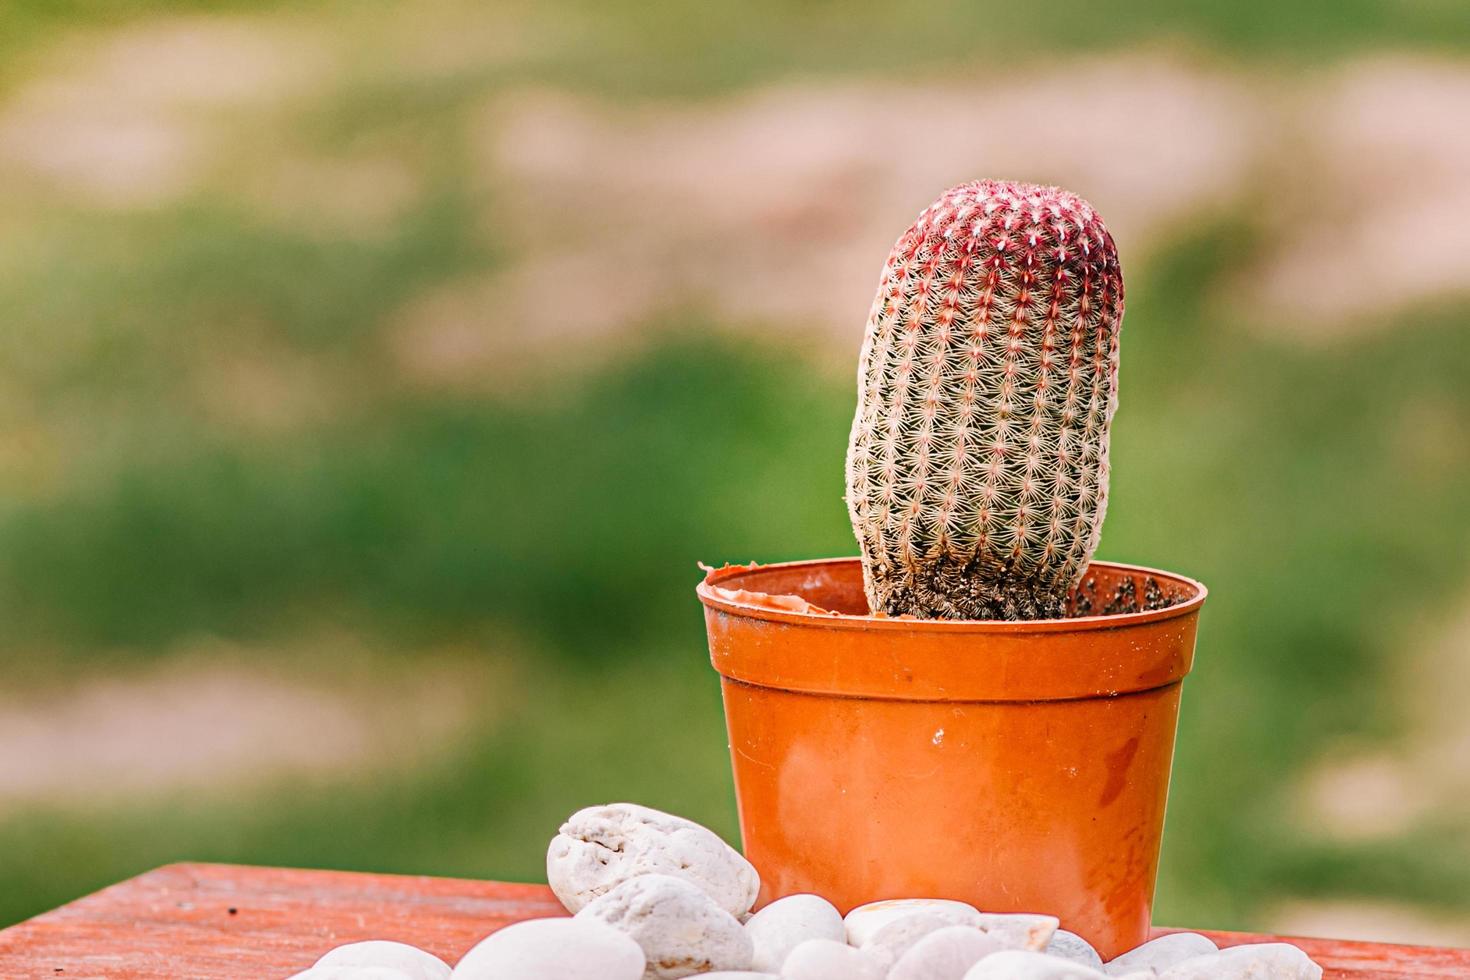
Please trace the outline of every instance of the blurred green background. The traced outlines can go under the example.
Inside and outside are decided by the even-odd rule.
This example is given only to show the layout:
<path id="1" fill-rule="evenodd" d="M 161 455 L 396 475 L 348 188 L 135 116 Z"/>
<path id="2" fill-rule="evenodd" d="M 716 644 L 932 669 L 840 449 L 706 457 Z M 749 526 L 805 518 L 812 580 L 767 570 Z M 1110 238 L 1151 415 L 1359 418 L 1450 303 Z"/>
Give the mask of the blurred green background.
<path id="1" fill-rule="evenodd" d="M 1169 567 L 1212 588 L 1185 697 L 1156 920 L 1470 944 L 1470 296 L 1470 177 L 1470 8 L 1458 0 L 1097 4 L 857 3 L 196 3 L 11 0 L 0 13 L 0 654 L 0 925 L 171 859 L 204 859 L 536 880 L 555 824 L 582 804 L 631 798 L 736 831 L 722 720 L 695 597 L 696 563 L 853 553 L 840 487 L 857 346 L 881 261 L 895 235 L 947 184 L 982 175 L 1061 182 L 1090 198 L 1115 229 L 1129 282 L 1112 497 L 1101 557 Z"/>

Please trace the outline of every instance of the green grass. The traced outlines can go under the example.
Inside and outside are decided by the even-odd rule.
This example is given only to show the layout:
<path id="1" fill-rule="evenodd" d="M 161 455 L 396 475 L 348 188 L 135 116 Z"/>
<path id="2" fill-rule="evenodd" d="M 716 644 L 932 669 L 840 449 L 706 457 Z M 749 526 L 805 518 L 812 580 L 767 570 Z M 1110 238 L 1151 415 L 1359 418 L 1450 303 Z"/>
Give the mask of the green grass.
<path id="1" fill-rule="evenodd" d="M 0 453 L 0 660 L 11 677 L 39 677 L 164 656 L 203 635 L 290 649 L 325 622 L 371 638 L 377 649 L 493 648 L 510 635 L 524 651 L 511 709 L 491 713 L 451 754 L 420 770 L 77 808 L 6 810 L 0 819 L 0 923 L 169 859 L 212 859 L 534 879 L 549 830 L 572 808 L 606 798 L 637 798 L 734 830 L 724 738 L 693 589 L 697 561 L 801 558 L 854 551 L 841 500 L 841 463 L 853 397 L 847 370 L 834 375 L 773 338 L 690 305 L 592 369 L 466 392 L 409 385 L 394 365 L 385 336 L 405 302 L 440 284 L 496 271 L 516 244 L 491 221 L 497 202 L 471 164 L 469 115 L 511 82 L 587 86 L 604 93 L 710 93 L 796 75 L 990 75 L 1036 59 L 1043 44 L 1065 51 L 1177 43 L 1223 58 L 1316 61 L 1390 45 L 1462 51 L 1470 34 L 1464 6 L 1452 1 L 1098 6 L 1069 1 L 1046 9 L 922 3 L 506 6 L 538 42 L 530 54 L 443 80 L 408 80 L 366 69 L 276 124 L 324 152 L 405 139 L 432 157 L 424 203 L 379 235 L 303 234 L 214 187 L 156 211 L 99 213 L 62 199 L 30 201 L 0 233 L 0 408 L 25 451 Z M 1132 265 L 1112 497 L 1102 556 L 1174 568 L 1211 586 L 1181 725 L 1158 914 L 1160 921 L 1248 926 L 1282 896 L 1379 894 L 1470 911 L 1470 842 L 1460 827 L 1430 823 L 1367 845 L 1323 841 L 1298 823 L 1293 802 L 1303 769 L 1342 739 L 1389 745 L 1408 721 L 1383 691 L 1407 654 L 1404 625 L 1445 608 L 1470 583 L 1470 450 L 1470 356 L 1463 305 L 1413 310 L 1345 342 L 1309 347 L 1292 339 L 1291 323 L 1247 324 L 1216 300 L 1261 246 L 1253 226 L 1216 224 L 1185 229 Z M 264 431 L 220 421 L 200 390 L 209 359 L 242 351 L 309 368 L 332 409 Z M 68 29 L 215 5 L 28 3 L 12 5 L 0 54 L 38 46 Z M 352 36 L 380 9 L 320 4 L 303 9 Z M 449 4 L 433 16 L 473 16 Z"/>
<path id="2" fill-rule="evenodd" d="M 403 395 L 355 415 L 343 424 L 261 445 L 233 445 L 175 428 L 164 446 L 145 446 L 98 479 L 31 507 L 16 507 L 0 526 L 0 578 L 12 636 L 86 651 L 118 646 L 157 651 L 194 632 L 213 628 L 266 636 L 299 625 L 302 612 L 324 606 L 405 638 L 511 620 L 521 629 L 550 636 L 570 656 L 595 657 L 594 640 L 655 636 L 679 618 L 701 558 L 845 551 L 851 546 L 840 503 L 840 456 L 847 420 L 842 398 L 815 396 L 805 364 L 767 352 L 758 354 L 696 320 L 685 324 L 683 335 L 616 373 L 582 381 L 544 409 L 517 403 Z"/>

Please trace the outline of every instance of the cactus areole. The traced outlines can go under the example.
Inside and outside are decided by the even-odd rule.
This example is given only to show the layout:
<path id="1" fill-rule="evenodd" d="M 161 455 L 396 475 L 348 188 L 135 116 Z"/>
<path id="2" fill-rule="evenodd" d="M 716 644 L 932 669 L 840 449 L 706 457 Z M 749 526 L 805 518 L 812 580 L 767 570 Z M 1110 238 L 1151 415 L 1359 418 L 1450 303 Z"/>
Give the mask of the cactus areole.
<path id="1" fill-rule="evenodd" d="M 1067 596 L 1084 574 L 1098 543 L 1107 503 L 1109 428 L 1116 407 L 1120 329 L 1124 310 L 1123 280 L 1113 240 L 1091 204 L 1064 189 L 982 179 L 949 189 L 899 238 L 886 262 L 865 331 L 858 374 L 858 401 L 846 463 L 847 504 L 863 559 L 864 585 L 873 614 L 926 618 L 1007 620 L 1065 616 Z"/>

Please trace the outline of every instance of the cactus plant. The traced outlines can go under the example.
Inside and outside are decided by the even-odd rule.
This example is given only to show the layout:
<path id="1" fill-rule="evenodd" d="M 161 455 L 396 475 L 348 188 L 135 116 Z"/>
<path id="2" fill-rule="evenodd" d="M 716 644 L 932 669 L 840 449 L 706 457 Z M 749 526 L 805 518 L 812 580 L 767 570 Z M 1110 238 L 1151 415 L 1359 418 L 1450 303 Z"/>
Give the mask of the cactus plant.
<path id="1" fill-rule="evenodd" d="M 1107 502 L 1109 427 L 1116 407 L 1119 336 L 1125 300 L 1114 242 L 1094 209 L 1080 197 L 1059 188 L 983 179 L 954 187 L 939 197 L 897 241 L 885 265 L 866 329 L 858 373 L 859 398 L 847 459 L 847 504 L 862 552 L 865 589 L 873 613 L 959 619 L 1035 619 L 1065 615 L 1067 595 L 1082 577 L 1097 545 Z"/>

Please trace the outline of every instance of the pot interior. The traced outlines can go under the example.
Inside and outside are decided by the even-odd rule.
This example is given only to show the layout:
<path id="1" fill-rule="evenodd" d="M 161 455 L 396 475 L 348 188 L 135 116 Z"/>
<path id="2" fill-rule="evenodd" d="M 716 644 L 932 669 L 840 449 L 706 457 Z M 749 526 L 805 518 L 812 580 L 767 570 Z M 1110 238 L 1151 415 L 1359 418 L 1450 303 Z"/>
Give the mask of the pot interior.
<path id="1" fill-rule="evenodd" d="M 844 615 L 866 616 L 870 613 L 863 587 L 860 562 L 854 559 L 805 562 L 752 567 L 733 574 L 716 573 L 721 588 L 738 589 L 771 595 L 796 595 L 820 608 Z M 1067 600 L 1067 617 L 1120 615 L 1168 608 L 1195 598 L 1201 590 L 1195 582 L 1155 570 L 1100 562 L 1092 565 Z"/>

